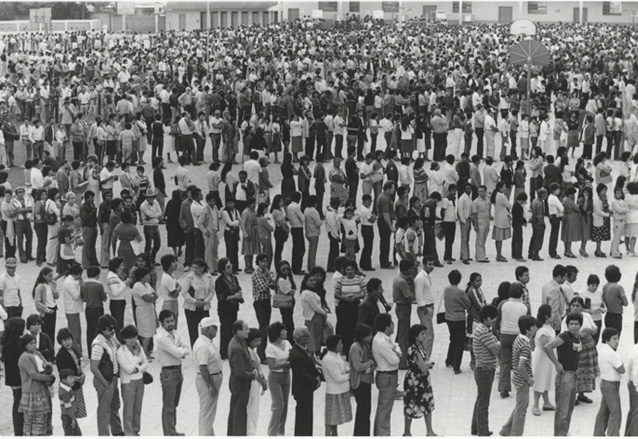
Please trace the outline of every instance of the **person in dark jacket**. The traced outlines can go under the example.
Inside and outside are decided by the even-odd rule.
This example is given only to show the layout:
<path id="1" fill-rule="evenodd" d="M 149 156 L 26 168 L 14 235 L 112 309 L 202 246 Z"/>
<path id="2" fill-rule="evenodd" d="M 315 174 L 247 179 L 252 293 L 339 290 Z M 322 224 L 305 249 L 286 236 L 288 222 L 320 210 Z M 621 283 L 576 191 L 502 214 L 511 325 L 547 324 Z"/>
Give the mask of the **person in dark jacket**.
<path id="1" fill-rule="evenodd" d="M 527 202 L 528 198 L 527 193 L 523 192 L 517 196 L 512 208 L 512 225 L 513 229 L 512 244 L 512 258 L 520 262 L 527 262 L 523 257 L 523 227 L 527 225 L 527 221 L 524 215 L 524 206 Z"/>
<path id="2" fill-rule="evenodd" d="M 292 372 L 292 394 L 296 402 L 296 414 L 294 436 L 313 436 L 313 394 L 321 385 L 320 372 L 315 362 L 307 350 L 310 334 L 306 327 L 300 327 L 295 329 L 293 336 L 294 342 L 289 354 L 289 360 Z"/>
<path id="3" fill-rule="evenodd" d="M 22 398 L 22 383 L 18 361 L 24 350 L 20 341 L 25 329 L 25 321 L 19 317 L 11 317 L 5 323 L 5 329 L 0 340 L 0 345 L 2 348 L 2 360 L 4 364 L 5 380 L 5 385 L 12 388 L 13 394 L 13 400 L 12 415 L 14 434 L 16 436 L 23 436 L 23 426 L 24 422 L 23 415 L 19 410 L 20 402 Z"/>
<path id="4" fill-rule="evenodd" d="M 42 332 L 42 327 L 44 322 L 41 316 L 37 314 L 33 314 L 28 317 L 26 321 L 26 329 L 36 340 L 37 349 L 47 361 L 52 362 L 54 357 L 54 347 L 51 338 L 46 333 Z"/>
<path id="5" fill-rule="evenodd" d="M 547 155 L 545 159 L 546 159 L 547 165 L 544 167 L 543 172 L 544 177 L 543 180 L 543 187 L 547 190 L 549 190 L 550 184 L 555 183 L 559 184 L 562 182 L 562 178 L 560 168 L 554 164 L 555 159 L 553 155 Z"/>
<path id="6" fill-rule="evenodd" d="M 366 287 L 367 289 L 367 294 L 361 302 L 358 308 L 358 313 L 357 324 L 364 324 L 374 328 L 374 320 L 381 312 L 379 308 L 379 301 L 389 313 L 390 307 L 385 301 L 383 297 L 383 285 L 381 280 L 377 278 L 371 278 L 367 283 Z"/>
<path id="7" fill-rule="evenodd" d="M 230 378 L 229 385 L 231 393 L 231 397 L 227 433 L 228 436 L 247 436 L 247 409 L 252 380 L 255 379 L 256 374 L 251 364 L 251 359 L 246 342 L 250 329 L 248 325 L 240 319 L 232 324 L 233 338 L 229 344 L 228 351 L 230 370 Z"/>

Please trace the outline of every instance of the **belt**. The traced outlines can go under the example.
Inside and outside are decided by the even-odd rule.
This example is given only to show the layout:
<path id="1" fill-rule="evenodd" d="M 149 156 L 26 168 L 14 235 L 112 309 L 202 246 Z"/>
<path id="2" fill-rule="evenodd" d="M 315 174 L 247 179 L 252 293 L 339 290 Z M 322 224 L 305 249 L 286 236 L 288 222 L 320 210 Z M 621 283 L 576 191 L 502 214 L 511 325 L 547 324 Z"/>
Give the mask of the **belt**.
<path id="1" fill-rule="evenodd" d="M 378 374 L 387 374 L 391 375 L 399 373 L 398 372 L 398 370 L 395 370 L 391 371 L 377 371 Z"/>
<path id="2" fill-rule="evenodd" d="M 174 365 L 172 366 L 163 366 L 162 369 L 173 370 L 179 370 L 181 369 L 181 365 Z"/>
<path id="3" fill-rule="evenodd" d="M 567 375 L 576 375 L 577 372 L 575 371 L 565 371 L 565 369 L 562 373 L 562 374 Z"/>

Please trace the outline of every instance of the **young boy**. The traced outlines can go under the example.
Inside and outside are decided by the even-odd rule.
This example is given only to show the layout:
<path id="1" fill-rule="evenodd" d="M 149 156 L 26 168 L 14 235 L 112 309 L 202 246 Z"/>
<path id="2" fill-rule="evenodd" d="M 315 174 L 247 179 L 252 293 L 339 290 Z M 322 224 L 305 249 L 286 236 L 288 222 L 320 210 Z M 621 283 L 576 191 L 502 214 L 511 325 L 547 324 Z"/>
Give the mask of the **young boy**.
<path id="1" fill-rule="evenodd" d="M 65 436 L 83 436 L 76 418 L 76 407 L 75 394 L 72 388 L 75 383 L 75 377 L 71 369 L 62 369 L 59 373 L 60 377 L 60 381 L 58 394 L 61 407 L 61 418 Z"/>
<path id="2" fill-rule="evenodd" d="M 534 337 L 537 329 L 535 318 L 529 315 L 524 315 L 519 317 L 518 324 L 520 333 L 516 338 L 513 345 L 512 354 L 512 366 L 517 365 L 513 370 L 512 380 L 516 389 L 516 405 L 509 419 L 503 427 L 500 433 L 501 436 L 523 436 L 526 414 L 529 403 L 529 392 L 534 383 L 531 362 L 531 341 Z"/>

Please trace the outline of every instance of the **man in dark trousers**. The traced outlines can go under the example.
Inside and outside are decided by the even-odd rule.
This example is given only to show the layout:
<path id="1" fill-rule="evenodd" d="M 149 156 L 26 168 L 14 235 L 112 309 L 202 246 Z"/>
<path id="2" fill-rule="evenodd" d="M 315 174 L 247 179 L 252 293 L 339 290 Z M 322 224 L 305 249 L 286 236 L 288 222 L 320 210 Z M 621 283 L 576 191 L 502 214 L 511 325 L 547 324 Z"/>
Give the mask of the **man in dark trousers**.
<path id="1" fill-rule="evenodd" d="M 99 266 L 96 250 L 97 232 L 97 209 L 94 203 L 95 193 L 88 189 L 84 194 L 84 200 L 85 200 L 80 209 L 80 213 L 81 223 L 83 227 L 83 234 L 84 244 L 82 252 L 82 264 L 84 267 L 95 266 Z"/>
<path id="2" fill-rule="evenodd" d="M 256 378 L 252 367 L 250 354 L 246 342 L 250 330 L 248 324 L 239 319 L 232 326 L 233 337 L 228 346 L 229 364 L 231 373 L 229 383 L 231 393 L 231 397 L 227 431 L 227 436 L 247 436 L 247 408 L 252 380 Z"/>
<path id="3" fill-rule="evenodd" d="M 392 234 L 395 231 L 393 223 L 395 214 L 393 202 L 396 185 L 393 181 L 387 181 L 383 187 L 383 192 L 376 198 L 377 222 L 380 239 L 380 251 L 379 258 L 381 268 L 394 268 L 389 259 L 390 251 L 390 243 Z"/>
<path id="4" fill-rule="evenodd" d="M 292 270 L 295 275 L 304 275 L 305 273 L 302 269 L 305 251 L 304 229 L 305 219 L 300 206 L 301 196 L 301 192 L 294 192 L 291 197 L 292 202 L 289 205 L 287 209 L 287 215 L 290 223 L 293 247 L 292 250 Z"/>
<path id="5" fill-rule="evenodd" d="M 313 436 L 313 394 L 321 386 L 320 373 L 313 359 L 307 350 L 310 335 L 307 327 L 299 327 L 295 329 L 293 336 L 294 342 L 289 355 L 289 360 L 292 371 L 292 394 L 296 402 L 296 414 L 294 436 Z"/>
<path id="6" fill-rule="evenodd" d="M 357 324 L 364 324 L 374 328 L 374 321 L 377 315 L 381 314 L 381 307 L 385 305 L 379 303 L 383 297 L 383 285 L 381 280 L 377 278 L 371 278 L 366 285 L 367 291 L 368 293 L 361 302 L 358 308 L 358 313 Z"/>
<path id="7" fill-rule="evenodd" d="M 345 170 L 349 188 L 349 194 L 348 199 L 354 201 L 356 200 L 356 198 L 359 182 L 359 170 L 355 159 L 356 149 L 355 147 L 349 147 L 348 150 L 348 156 L 345 162 Z"/>

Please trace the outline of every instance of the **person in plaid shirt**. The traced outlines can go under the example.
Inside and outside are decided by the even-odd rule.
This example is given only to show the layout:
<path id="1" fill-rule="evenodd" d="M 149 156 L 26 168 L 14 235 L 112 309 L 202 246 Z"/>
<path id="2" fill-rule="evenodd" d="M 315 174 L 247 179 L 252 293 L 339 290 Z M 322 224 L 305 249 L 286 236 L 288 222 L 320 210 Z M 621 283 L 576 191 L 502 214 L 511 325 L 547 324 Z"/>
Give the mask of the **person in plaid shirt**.
<path id="1" fill-rule="evenodd" d="M 272 310 L 270 298 L 270 290 L 275 288 L 275 283 L 273 274 L 268 269 L 270 262 L 266 254 L 261 253 L 256 257 L 257 268 L 252 275 L 253 303 L 259 325 L 260 331 L 265 334 L 270 321 Z M 266 345 L 267 337 L 262 337 L 262 342 L 259 347 L 258 352 L 262 364 L 266 363 L 265 349 Z"/>

